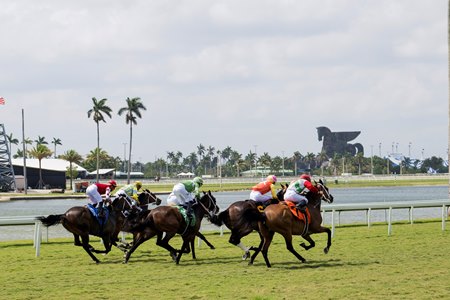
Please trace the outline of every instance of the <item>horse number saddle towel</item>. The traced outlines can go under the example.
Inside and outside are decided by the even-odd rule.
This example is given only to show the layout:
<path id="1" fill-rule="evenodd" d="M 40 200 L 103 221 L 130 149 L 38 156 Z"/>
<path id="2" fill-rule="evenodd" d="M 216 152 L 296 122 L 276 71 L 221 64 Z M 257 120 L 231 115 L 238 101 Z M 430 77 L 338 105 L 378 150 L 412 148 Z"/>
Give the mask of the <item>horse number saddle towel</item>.
<path id="1" fill-rule="evenodd" d="M 293 215 L 300 220 L 304 222 L 305 222 L 305 215 L 299 211 L 296 207 L 296 204 L 290 201 L 285 201 L 285 203 L 289 208 Z M 312 223 L 311 222 L 311 216 L 308 208 L 306 208 L 306 212 L 308 220 L 308 224 Z"/>

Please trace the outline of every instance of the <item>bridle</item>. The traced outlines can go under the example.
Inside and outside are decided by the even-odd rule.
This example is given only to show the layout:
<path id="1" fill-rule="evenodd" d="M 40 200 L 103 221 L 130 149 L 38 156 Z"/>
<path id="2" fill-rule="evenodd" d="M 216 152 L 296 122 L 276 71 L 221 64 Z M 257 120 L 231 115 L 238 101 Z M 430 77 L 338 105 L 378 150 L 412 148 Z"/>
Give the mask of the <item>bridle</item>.
<path id="1" fill-rule="evenodd" d="M 322 199 L 328 203 L 332 203 L 333 199 L 332 201 L 333 198 L 326 187 L 320 182 L 316 184 L 319 186 L 322 193 L 321 201 Z"/>
<path id="2" fill-rule="evenodd" d="M 201 201 L 197 201 L 198 205 L 199 203 L 200 205 L 209 216 L 210 219 L 214 214 L 213 215 L 212 211 L 216 211 L 218 208 L 217 204 L 213 199 L 212 195 L 208 192 L 203 196 L 207 196 L 208 200 L 208 206 L 205 206 Z M 211 207 L 212 205 L 212 209 Z"/>

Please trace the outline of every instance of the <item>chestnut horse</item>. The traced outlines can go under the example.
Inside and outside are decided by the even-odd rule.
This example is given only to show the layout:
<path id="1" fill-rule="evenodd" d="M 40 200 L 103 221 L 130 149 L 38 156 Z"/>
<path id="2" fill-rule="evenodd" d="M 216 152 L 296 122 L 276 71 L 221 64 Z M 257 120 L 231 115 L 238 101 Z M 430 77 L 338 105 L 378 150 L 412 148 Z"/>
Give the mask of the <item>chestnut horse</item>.
<path id="1" fill-rule="evenodd" d="M 261 247 L 261 245 L 257 248 L 252 246 L 248 247 L 241 243 L 241 239 L 255 230 L 259 232 L 258 223 L 260 221 L 264 221 L 264 216 L 258 208 L 258 204 L 253 200 L 243 200 L 232 203 L 226 210 L 219 213 L 218 215 L 211 218 L 211 222 L 217 226 L 225 225 L 229 229 L 232 231 L 228 242 L 240 248 L 244 251 L 242 258 L 244 260 L 250 256 L 250 250 L 255 250 Z M 277 198 L 281 200 L 283 197 L 285 190 L 285 186 L 282 184 L 282 189 L 277 192 Z M 269 204 L 279 203 L 279 201 L 275 199 L 270 199 Z M 262 238 L 260 235 L 261 242 L 262 244 Z"/>
<path id="2" fill-rule="evenodd" d="M 261 236 L 263 237 L 262 246 L 258 248 L 252 256 L 249 264 L 253 264 L 254 260 L 261 250 L 267 267 L 271 267 L 268 257 L 268 249 L 276 231 L 284 237 L 287 249 L 303 262 L 307 261 L 294 249 L 292 242 L 292 235 L 300 235 L 310 242 L 310 246 L 300 245 L 306 249 L 313 247 L 315 243 L 310 237 L 310 234 L 326 232 L 328 235 L 327 245 L 324 249 L 324 253 L 328 253 L 331 243 L 331 229 L 321 226 L 322 222 L 321 209 L 321 200 L 331 203 L 333 202 L 333 196 L 329 193 L 328 189 L 321 180 L 316 185 L 320 193 L 315 194 L 309 193 L 307 196 L 309 201 L 307 207 L 310 213 L 311 219 L 311 223 L 306 227 L 305 222 L 298 219 L 292 214 L 288 206 L 282 202 L 280 204 L 268 206 L 265 210 L 265 221 L 258 224 Z"/>
<path id="3" fill-rule="evenodd" d="M 177 207 L 169 206 L 160 206 L 152 210 L 145 216 L 139 220 L 134 224 L 130 225 L 129 231 L 133 233 L 133 240 L 132 247 L 125 252 L 124 263 L 127 263 L 132 253 L 144 242 L 156 235 L 157 239 L 156 244 L 164 249 L 168 250 L 173 260 L 178 264 L 183 253 L 190 253 L 190 244 L 192 244 L 198 232 L 203 218 L 206 213 L 209 218 L 219 211 L 216 200 L 210 191 L 203 193 L 202 197 L 192 206 L 193 214 L 195 217 L 195 224 L 192 226 L 188 225 L 184 218 Z M 169 244 L 170 239 L 178 233 L 182 236 L 183 242 L 181 250 L 177 250 Z"/>
<path id="4" fill-rule="evenodd" d="M 47 227 L 58 224 L 62 224 L 65 229 L 66 229 L 74 235 L 74 246 L 81 246 L 96 263 L 100 263 L 93 253 L 109 253 L 113 244 L 114 244 L 118 233 L 117 228 L 121 226 L 120 224 L 123 217 L 123 211 L 132 209 L 130 205 L 123 196 L 118 198 L 116 198 L 108 209 L 109 213 L 109 217 L 102 226 L 96 218 L 86 206 L 80 206 L 72 207 L 63 214 L 38 217 L 37 219 L 41 221 L 43 225 Z M 89 243 L 89 235 L 97 236 L 101 238 L 105 247 L 105 250 L 95 250 Z"/>

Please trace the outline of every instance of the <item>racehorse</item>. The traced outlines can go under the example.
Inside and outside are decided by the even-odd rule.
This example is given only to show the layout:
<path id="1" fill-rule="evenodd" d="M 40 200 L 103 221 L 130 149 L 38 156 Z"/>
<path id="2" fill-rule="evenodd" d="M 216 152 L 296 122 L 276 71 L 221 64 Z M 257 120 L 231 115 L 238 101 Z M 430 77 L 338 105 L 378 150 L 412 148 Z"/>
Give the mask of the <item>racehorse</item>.
<path id="1" fill-rule="evenodd" d="M 143 210 L 142 215 L 145 216 L 148 208 L 148 204 L 154 203 L 157 205 L 161 204 L 162 200 L 149 190 L 146 189 L 142 192 L 138 196 L 139 207 Z M 126 222 L 130 219 L 131 223 L 135 222 L 134 218 L 137 218 L 140 213 L 136 210 L 132 209 L 133 210 L 129 211 L 130 214 L 127 219 L 124 214 L 118 216 L 118 219 L 116 229 L 116 238 L 121 231 L 127 232 L 131 225 Z M 121 250 L 125 252 L 132 247 L 130 243 L 122 243 L 118 245 L 114 243 L 118 241 L 117 237 L 113 243 L 115 245 Z M 198 232 L 197 236 L 205 242 L 211 249 L 216 249 L 206 238 L 202 233 Z M 193 240 L 191 244 L 192 249 L 192 253 L 193 259 L 195 259 L 194 242 Z"/>
<path id="2" fill-rule="evenodd" d="M 252 256 L 249 264 L 253 264 L 254 260 L 261 250 L 267 267 L 271 267 L 268 257 L 268 249 L 276 231 L 284 237 L 287 249 L 303 262 L 307 261 L 294 249 L 292 242 L 292 235 L 300 235 L 311 243 L 309 246 L 301 243 L 302 248 L 308 249 L 314 247 L 315 243 L 308 235 L 316 233 L 326 232 L 328 236 L 327 245 L 324 249 L 324 253 L 327 254 L 331 246 L 331 229 L 321 226 L 322 221 L 321 210 L 321 200 L 326 201 L 328 203 L 333 203 L 333 198 L 328 189 L 320 179 L 316 186 L 320 192 L 315 194 L 311 193 L 307 195 L 309 201 L 307 207 L 310 213 L 310 224 L 305 224 L 305 221 L 302 221 L 295 217 L 288 206 L 281 201 L 280 204 L 268 206 L 265 210 L 265 221 L 257 223 L 262 237 L 263 237 L 262 246 L 258 248 Z"/>
<path id="3" fill-rule="evenodd" d="M 118 233 L 117 229 L 121 221 L 120 220 L 123 216 L 123 210 L 131 210 L 131 206 L 124 197 L 118 197 L 111 205 L 108 209 L 109 213 L 109 216 L 103 225 L 100 224 L 98 219 L 93 215 L 87 206 L 80 206 L 72 207 L 63 214 L 38 217 L 37 219 L 41 221 L 43 225 L 47 227 L 58 224 L 62 224 L 65 229 L 66 229 L 74 235 L 74 246 L 82 246 L 83 248 L 96 263 L 100 263 L 93 253 L 109 253 L 111 249 L 112 244 L 114 244 Z M 99 236 L 103 241 L 105 250 L 95 250 L 89 243 L 89 235 Z"/>
<path id="4" fill-rule="evenodd" d="M 127 247 L 127 243 L 122 243 L 121 246 L 117 245 L 118 237 L 120 231 L 127 231 L 123 229 L 126 227 L 127 215 L 133 216 L 138 214 L 137 210 L 132 205 L 124 196 L 118 196 L 123 198 L 123 205 L 127 205 L 130 209 L 123 208 L 121 213 L 117 215 L 116 227 L 114 235 L 115 238 L 112 240 L 112 244 L 119 248 L 119 249 L 123 250 L 122 247 Z M 155 205 L 161 205 L 162 200 L 149 190 L 145 189 L 143 192 L 139 193 L 138 198 L 139 205 L 140 209 L 145 211 L 148 209 L 148 205 L 155 202 Z M 117 197 L 114 201 L 115 201 L 119 198 Z"/>
<path id="5" fill-rule="evenodd" d="M 211 222 L 217 226 L 225 225 L 229 229 L 232 231 L 228 242 L 240 248 L 244 251 L 242 258 L 244 260 L 250 256 L 250 250 L 257 250 L 261 245 L 257 248 L 253 247 L 254 246 L 248 247 L 241 243 L 241 239 L 255 230 L 259 233 L 258 222 L 260 221 L 264 221 L 264 216 L 258 208 L 258 204 L 253 200 L 242 200 L 233 203 L 225 210 L 219 213 L 218 215 L 211 218 Z M 282 200 L 285 191 L 285 187 L 282 183 L 282 189 L 277 192 L 277 198 Z M 272 204 L 280 202 L 275 199 L 271 199 L 269 203 Z M 262 237 L 260 235 L 261 240 L 262 242 Z"/>
<path id="6" fill-rule="evenodd" d="M 183 253 L 190 253 L 190 244 L 193 245 L 193 242 L 198 232 L 203 218 L 206 213 L 209 218 L 219 211 L 216 200 L 210 191 L 204 193 L 196 203 L 192 205 L 193 214 L 195 218 L 195 223 L 192 227 L 188 224 L 178 208 L 171 206 L 160 206 L 152 210 L 144 217 L 131 227 L 129 231 L 133 233 L 133 243 L 131 248 L 125 252 L 124 263 L 127 263 L 132 253 L 144 242 L 156 235 L 157 239 L 156 244 L 164 249 L 168 250 L 173 260 L 178 264 Z M 169 244 L 170 239 L 178 233 L 182 236 L 183 242 L 180 250 L 177 250 Z"/>

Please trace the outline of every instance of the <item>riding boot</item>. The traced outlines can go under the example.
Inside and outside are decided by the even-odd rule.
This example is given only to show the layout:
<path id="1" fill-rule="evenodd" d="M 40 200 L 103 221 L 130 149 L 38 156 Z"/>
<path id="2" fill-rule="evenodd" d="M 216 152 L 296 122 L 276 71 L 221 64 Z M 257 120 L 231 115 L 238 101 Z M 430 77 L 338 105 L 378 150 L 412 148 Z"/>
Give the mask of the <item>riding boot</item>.
<path id="1" fill-rule="evenodd" d="M 306 213 L 306 208 L 307 204 L 305 200 L 301 200 L 296 206 L 296 207 L 300 212 L 305 213 Z"/>
<path id="2" fill-rule="evenodd" d="M 103 205 L 103 201 L 99 202 L 98 202 L 97 206 L 98 216 L 101 218 L 105 217 L 105 215 Z"/>
<path id="3" fill-rule="evenodd" d="M 186 213 L 188 220 L 189 224 L 190 224 L 193 218 L 192 203 L 191 201 L 187 203 Z"/>

